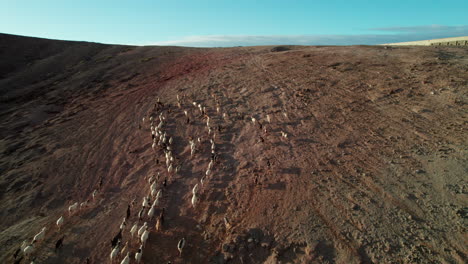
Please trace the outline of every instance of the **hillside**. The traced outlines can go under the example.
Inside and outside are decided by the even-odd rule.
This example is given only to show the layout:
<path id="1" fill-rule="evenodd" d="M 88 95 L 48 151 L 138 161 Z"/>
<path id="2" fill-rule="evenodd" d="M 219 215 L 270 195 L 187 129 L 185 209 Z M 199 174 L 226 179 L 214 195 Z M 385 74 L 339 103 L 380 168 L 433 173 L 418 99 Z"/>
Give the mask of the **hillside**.
<path id="1" fill-rule="evenodd" d="M 163 190 L 153 219 L 145 215 L 140 223 L 147 222 L 151 232 L 143 252 L 142 263 L 345 263 L 464 263 L 467 257 L 467 136 L 468 49 L 456 47 L 313 46 L 216 48 L 138 47 L 38 39 L 1 34 L 0 39 L 0 152 L 0 263 L 14 263 L 13 254 L 25 239 L 30 241 L 44 226 L 48 227 L 43 240 L 36 243 L 32 257 L 39 263 L 87 263 L 108 263 L 113 240 L 130 205 L 131 216 L 122 232 L 122 245 L 127 242 L 132 259 L 140 244 L 128 233 L 138 218 L 144 196 L 150 193 L 149 178 L 159 173 L 156 190 Z M 150 116 L 157 127 L 162 113 L 164 120 L 160 130 L 168 136 L 163 144 L 152 146 Z M 173 170 L 168 173 L 163 146 L 171 148 Z M 199 183 L 197 206 L 191 206 L 192 188 Z M 86 201 L 87 205 L 69 215 L 68 206 Z M 155 223 L 165 207 L 163 229 L 156 231 Z M 176 244 L 183 236 L 187 242 L 180 257 Z M 62 215 L 66 218 L 59 232 L 54 222 Z M 56 241 L 63 236 L 63 248 L 54 253 Z M 212 158 L 214 162 L 210 175 L 203 176 Z M 192 138 L 197 146 L 192 156 L 189 142 Z M 215 152 L 212 156 L 210 139 L 214 139 Z M 205 108 L 205 116 L 199 111 L 198 104 Z M 208 116 L 211 132 L 206 127 Z"/>

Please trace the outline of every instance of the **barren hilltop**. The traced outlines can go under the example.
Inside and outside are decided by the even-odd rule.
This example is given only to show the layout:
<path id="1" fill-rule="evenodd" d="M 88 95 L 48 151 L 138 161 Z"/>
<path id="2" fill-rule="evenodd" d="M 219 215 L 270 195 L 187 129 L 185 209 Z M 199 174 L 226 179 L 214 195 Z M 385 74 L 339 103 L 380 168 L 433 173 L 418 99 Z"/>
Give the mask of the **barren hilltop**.
<path id="1" fill-rule="evenodd" d="M 140 263 L 326 263 L 464 263 L 467 258 L 467 139 L 468 48 L 458 47 L 306 46 L 211 48 L 141 47 L 49 40 L 1 34 L 0 42 L 0 263 L 15 263 L 14 254 L 25 239 L 28 245 L 45 226 L 44 237 L 33 244 L 33 251 L 27 256 L 20 252 L 16 256 L 16 263 L 70 263 L 110 263 L 111 243 L 122 227 L 120 248 L 127 248 L 113 260 L 119 264 L 128 252 L 133 264 L 140 240 L 129 232 L 137 222 L 138 230 L 146 221 L 149 232 Z M 143 199 L 149 195 L 148 205 L 139 220 Z M 186 242 L 181 254 L 176 246 L 183 237 Z M 65 219 L 59 230 L 55 222 L 61 215 Z M 63 246 L 56 251 L 56 242 L 63 237 Z M 193 188 L 197 183 L 196 200 L 193 205 Z M 149 203 L 153 210 L 154 217 L 147 216 Z M 76 203 L 78 208 L 69 212 L 69 207 Z M 129 206 L 130 216 L 123 224 Z"/>

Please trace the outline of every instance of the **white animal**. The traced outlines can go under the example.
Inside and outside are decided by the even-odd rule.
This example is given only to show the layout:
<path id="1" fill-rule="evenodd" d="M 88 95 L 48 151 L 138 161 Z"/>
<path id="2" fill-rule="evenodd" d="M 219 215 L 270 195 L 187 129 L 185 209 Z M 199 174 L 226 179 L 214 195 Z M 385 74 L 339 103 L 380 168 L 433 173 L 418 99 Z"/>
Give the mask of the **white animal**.
<path id="1" fill-rule="evenodd" d="M 25 256 L 28 256 L 32 254 L 32 253 L 35 249 L 33 245 L 34 244 L 29 244 L 31 245 L 26 246 L 23 251 Z"/>
<path id="2" fill-rule="evenodd" d="M 69 210 L 69 214 L 70 216 L 73 212 L 74 211 L 78 209 L 78 202 L 73 203 L 75 204 L 70 205 L 68 209 Z"/>
<path id="3" fill-rule="evenodd" d="M 155 208 L 155 204 L 153 204 L 153 205 L 148 212 L 148 216 L 150 219 L 154 216 Z"/>
<path id="4" fill-rule="evenodd" d="M 111 262 L 112 262 L 115 257 L 116 259 L 117 254 L 118 256 L 120 245 L 120 239 L 117 244 L 113 249 L 111 252 L 110 256 Z"/>
<path id="5" fill-rule="evenodd" d="M 24 240 L 20 248 L 21 248 L 22 251 L 24 251 L 24 249 L 28 246 L 27 241 L 28 240 Z"/>
<path id="6" fill-rule="evenodd" d="M 63 216 L 62 215 L 56 222 L 56 224 L 60 231 L 62 224 L 63 226 L 64 220 Z"/>
<path id="7" fill-rule="evenodd" d="M 123 261 L 119 263 L 122 264 L 129 264 L 130 262 L 130 252 L 127 252 L 127 256 L 124 256 L 126 257 L 122 260 Z"/>
<path id="8" fill-rule="evenodd" d="M 196 194 L 198 190 L 198 183 L 193 187 L 192 192 L 194 194 Z"/>
<path id="9" fill-rule="evenodd" d="M 271 119 L 270 115 L 267 114 L 266 116 L 268 124 L 269 123 L 271 123 Z"/>
<path id="10" fill-rule="evenodd" d="M 125 228 L 126 224 L 126 218 L 124 217 L 122 222 L 120 226 L 120 229 L 123 230 Z"/>
<path id="11" fill-rule="evenodd" d="M 196 206 L 196 204 L 198 200 L 196 193 L 195 195 L 194 193 L 191 201 L 193 207 L 195 208 Z"/>
<path id="12" fill-rule="evenodd" d="M 283 138 L 287 138 L 288 134 L 287 136 L 287 133 L 286 133 L 282 131 L 281 130 L 281 134 Z"/>
<path id="13" fill-rule="evenodd" d="M 145 230 L 142 235 L 141 238 L 142 247 L 144 247 L 145 244 L 147 239 L 148 239 L 149 235 L 149 230 Z"/>
<path id="14" fill-rule="evenodd" d="M 147 222 L 144 222 L 144 223 L 140 229 L 139 228 L 137 235 L 138 233 L 139 238 L 141 236 L 144 231 L 146 231 L 147 227 Z"/>
<path id="15" fill-rule="evenodd" d="M 211 174 L 211 170 L 209 169 L 207 169 L 206 174 L 205 172 L 206 176 L 209 176 Z"/>
<path id="16" fill-rule="evenodd" d="M 33 239 L 33 243 L 37 241 L 38 241 L 42 240 L 45 236 L 45 232 L 47 228 L 45 227 L 43 227 L 41 231 L 37 234 L 35 235 Z"/>
<path id="17" fill-rule="evenodd" d="M 185 245 L 185 238 L 182 238 L 178 243 L 177 247 L 179 252 L 180 252 L 180 255 L 182 255 L 182 251 Z"/>
<path id="18" fill-rule="evenodd" d="M 140 245 L 140 247 L 136 253 L 135 256 L 136 263 L 139 263 L 141 261 L 142 255 L 142 248 Z"/>
<path id="19" fill-rule="evenodd" d="M 136 222 L 131 229 L 130 232 L 132 237 L 133 237 L 135 232 L 136 232 L 138 228 L 138 224 Z"/>

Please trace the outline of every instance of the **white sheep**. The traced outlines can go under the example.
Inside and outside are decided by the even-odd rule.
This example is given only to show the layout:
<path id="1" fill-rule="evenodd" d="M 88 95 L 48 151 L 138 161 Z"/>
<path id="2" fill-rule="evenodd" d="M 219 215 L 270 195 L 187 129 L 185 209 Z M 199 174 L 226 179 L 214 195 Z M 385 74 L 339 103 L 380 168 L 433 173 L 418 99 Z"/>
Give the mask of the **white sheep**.
<path id="1" fill-rule="evenodd" d="M 193 194 L 191 201 L 193 207 L 195 208 L 196 206 L 196 202 L 197 204 L 198 199 L 196 194 Z"/>
<path id="2" fill-rule="evenodd" d="M 145 230 L 141 236 L 141 240 L 142 246 L 143 248 L 149 236 L 149 232 L 150 234 L 149 230 Z"/>
<path id="3" fill-rule="evenodd" d="M 26 246 L 23 251 L 23 252 L 25 256 L 29 256 L 33 253 L 35 249 L 33 245 L 34 244 L 29 244 L 31 245 Z"/>
<path id="4" fill-rule="evenodd" d="M 120 245 L 120 239 L 117 243 L 117 244 L 113 249 L 111 252 L 110 256 L 111 262 L 112 262 L 115 257 L 116 259 L 116 257 L 118 254 L 120 250 L 119 251 Z"/>
<path id="5" fill-rule="evenodd" d="M 125 228 L 126 224 L 126 217 L 124 217 L 122 222 L 120 226 L 120 229 L 123 230 Z"/>
<path id="6" fill-rule="evenodd" d="M 148 217 L 151 219 L 154 215 L 156 209 L 155 208 L 155 202 L 148 212 Z"/>
<path id="7" fill-rule="evenodd" d="M 137 235 L 140 237 L 143 232 L 146 231 L 147 227 L 147 222 L 143 222 L 145 223 L 140 228 L 138 231 Z"/>
<path id="8" fill-rule="evenodd" d="M 268 123 L 271 123 L 271 118 L 269 114 L 267 114 L 266 117 Z"/>
<path id="9" fill-rule="evenodd" d="M 196 184 L 195 185 L 192 190 L 192 193 L 195 194 L 197 193 L 198 189 L 198 183 Z"/>
<path id="10" fill-rule="evenodd" d="M 56 224 L 60 232 L 60 230 L 62 225 L 63 225 L 64 221 L 64 217 L 62 215 L 56 222 Z"/>
<path id="11" fill-rule="evenodd" d="M 129 254 L 130 254 L 128 251 L 126 257 L 122 260 L 121 264 L 129 264 L 130 263 L 130 259 Z"/>
<path id="12" fill-rule="evenodd" d="M 78 209 L 78 202 L 73 203 L 75 204 L 70 205 L 68 209 L 69 210 L 69 214 L 70 216 L 73 212 L 74 211 Z"/>
<path id="13" fill-rule="evenodd" d="M 138 228 L 138 224 L 136 222 L 131 229 L 130 232 L 132 237 L 133 237 Z"/>
<path id="14" fill-rule="evenodd" d="M 185 238 L 182 238 L 178 243 L 177 247 L 181 257 L 182 253 L 182 252 L 185 245 Z"/>
<path id="15" fill-rule="evenodd" d="M 136 263 L 139 263 L 141 261 L 142 255 L 142 246 L 140 246 L 140 247 L 136 253 L 135 256 Z"/>

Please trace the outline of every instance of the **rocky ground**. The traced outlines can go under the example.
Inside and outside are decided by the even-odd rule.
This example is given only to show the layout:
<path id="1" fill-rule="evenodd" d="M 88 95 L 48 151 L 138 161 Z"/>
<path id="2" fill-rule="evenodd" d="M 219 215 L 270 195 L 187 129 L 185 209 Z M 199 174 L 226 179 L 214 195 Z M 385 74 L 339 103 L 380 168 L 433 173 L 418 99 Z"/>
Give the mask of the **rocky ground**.
<path id="1" fill-rule="evenodd" d="M 457 47 L 310 46 L 272 47 L 246 47 L 203 49 L 171 47 L 138 47 L 59 41 L 0 35 L 0 263 L 15 263 L 13 255 L 25 239 L 29 242 L 44 226 L 48 227 L 44 239 L 34 244 L 35 251 L 29 257 L 17 256 L 17 263 L 79 263 L 108 263 L 112 239 L 117 233 L 130 203 L 131 215 L 122 234 L 122 245 L 128 242 L 127 250 L 132 258 L 140 244 L 128 232 L 137 221 L 142 199 L 151 190 L 147 179 L 159 172 L 158 186 L 163 194 L 155 215 L 166 209 L 162 230 L 155 231 L 156 218 L 143 217 L 152 231 L 143 252 L 142 263 L 326 263 L 465 263 L 467 256 L 467 216 L 468 212 L 467 151 L 468 49 Z M 150 115 L 158 122 L 160 112 L 166 119 L 162 128 L 173 140 L 174 167 L 180 166 L 180 171 L 168 173 L 161 145 L 152 149 Z M 195 208 L 191 205 L 192 189 L 203 177 L 211 157 L 211 142 L 214 137 L 217 158 L 211 174 L 204 179 Z M 87 205 L 70 215 L 67 206 L 88 201 Z M 189 142 L 191 136 L 197 143 L 196 153 L 191 157 Z M 176 245 L 183 236 L 187 242 L 180 256 Z M 63 247 L 55 253 L 55 242 L 63 236 Z M 66 219 L 58 231 L 55 222 L 62 214 Z M 193 102 L 207 107 L 203 116 Z M 211 135 L 206 127 L 207 115 L 210 119 Z M 94 201 L 91 193 L 98 190 Z"/>

